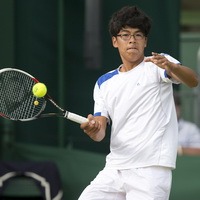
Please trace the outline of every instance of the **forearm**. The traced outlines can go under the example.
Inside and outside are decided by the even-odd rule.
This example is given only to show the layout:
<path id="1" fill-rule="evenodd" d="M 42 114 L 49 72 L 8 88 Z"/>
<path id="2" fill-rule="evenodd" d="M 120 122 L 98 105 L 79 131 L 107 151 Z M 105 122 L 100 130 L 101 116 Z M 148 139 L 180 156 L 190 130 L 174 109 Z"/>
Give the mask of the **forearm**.
<path id="1" fill-rule="evenodd" d="M 200 148 L 185 147 L 179 147 L 178 150 L 178 155 L 181 156 L 185 155 L 194 156 L 200 156 Z"/>
<path id="2" fill-rule="evenodd" d="M 175 79 L 183 83 L 189 87 L 195 87 L 197 86 L 199 82 L 199 78 L 197 74 L 191 69 L 185 66 L 182 66 L 182 65 L 169 62 L 167 68 L 166 66 L 166 70 L 168 74 L 169 75 Z"/>
<path id="3" fill-rule="evenodd" d="M 189 87 L 195 87 L 197 86 L 199 82 L 199 78 L 197 74 L 191 69 L 185 66 L 171 62 L 163 55 L 153 52 L 152 53 L 152 57 L 149 57 L 144 60 L 147 62 L 152 62 L 158 66 L 159 67 L 166 70 L 167 74 L 176 80 L 182 83 L 183 83 Z"/>

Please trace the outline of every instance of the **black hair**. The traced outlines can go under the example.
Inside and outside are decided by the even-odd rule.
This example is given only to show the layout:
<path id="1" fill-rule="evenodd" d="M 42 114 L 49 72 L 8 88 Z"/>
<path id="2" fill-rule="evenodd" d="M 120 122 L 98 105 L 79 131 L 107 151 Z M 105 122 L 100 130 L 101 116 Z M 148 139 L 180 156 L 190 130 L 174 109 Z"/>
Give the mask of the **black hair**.
<path id="1" fill-rule="evenodd" d="M 109 25 L 109 32 L 111 36 L 117 36 L 121 29 L 126 27 L 137 28 L 146 36 L 148 36 L 149 33 L 151 28 L 151 19 L 141 10 L 135 6 L 126 6 L 121 9 L 113 14 L 110 20 Z"/>

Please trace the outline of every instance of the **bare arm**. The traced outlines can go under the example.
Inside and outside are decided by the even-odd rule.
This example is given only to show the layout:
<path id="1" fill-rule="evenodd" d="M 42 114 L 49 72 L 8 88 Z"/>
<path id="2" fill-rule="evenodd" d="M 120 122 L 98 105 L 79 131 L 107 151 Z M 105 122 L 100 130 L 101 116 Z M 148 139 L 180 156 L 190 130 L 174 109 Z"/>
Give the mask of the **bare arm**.
<path id="1" fill-rule="evenodd" d="M 195 87 L 197 86 L 199 82 L 199 78 L 197 74 L 191 69 L 185 66 L 179 65 L 181 64 L 176 64 L 171 62 L 164 56 L 156 53 L 152 53 L 153 56 L 150 58 L 148 58 L 144 61 L 151 62 L 152 62 L 157 65 L 157 66 L 166 70 L 167 74 L 176 80 L 182 83 L 183 83 L 189 87 Z"/>
<path id="2" fill-rule="evenodd" d="M 200 148 L 186 147 L 179 147 L 178 150 L 178 155 L 180 156 L 184 155 L 195 156 L 200 156 Z"/>
<path id="3" fill-rule="evenodd" d="M 103 140 L 104 136 L 105 138 L 107 123 L 107 118 L 102 116 L 100 116 L 94 117 L 93 115 L 89 114 L 88 116 L 89 122 L 83 123 L 80 125 L 80 127 L 89 137 L 95 141 L 99 141 Z"/>

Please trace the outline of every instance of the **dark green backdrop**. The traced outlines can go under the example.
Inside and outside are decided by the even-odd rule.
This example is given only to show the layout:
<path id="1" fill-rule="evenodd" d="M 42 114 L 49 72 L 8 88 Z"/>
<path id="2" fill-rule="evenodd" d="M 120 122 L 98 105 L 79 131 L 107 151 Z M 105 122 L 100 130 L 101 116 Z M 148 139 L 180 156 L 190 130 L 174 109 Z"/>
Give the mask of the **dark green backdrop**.
<path id="1" fill-rule="evenodd" d="M 85 24 L 84 20 L 85 10 L 85 1 L 81 0 L 66 1 L 62 0 L 20 0 L 16 1 L 7 1 L 6 5 L 10 8 L 10 13 L 4 13 L 5 22 L 2 18 L 1 23 L 12 22 L 13 27 L 12 36 L 5 34 L 5 38 L 8 42 L 11 37 L 13 38 L 13 45 L 12 64 L 18 68 L 25 70 L 38 78 L 48 86 L 48 91 L 55 100 L 68 109 L 84 116 L 93 112 L 93 105 L 92 92 L 96 79 L 103 73 L 117 67 L 120 63 L 117 50 L 112 47 L 107 24 L 112 13 L 123 6 L 136 4 L 141 8 L 146 11 L 153 21 L 153 25 L 146 53 L 148 54 L 152 51 L 169 53 L 177 58 L 179 57 L 179 1 L 169 0 L 162 1 L 158 0 L 147 1 L 143 0 L 131 1 L 101 0 L 101 21 L 100 34 L 102 59 L 100 66 L 96 69 L 88 68 L 85 63 L 84 56 L 84 36 Z M 72 122 L 61 119 L 44 119 L 23 123 L 17 122 L 13 124 L 14 128 L 12 130 L 14 138 L 19 142 L 56 146 L 64 147 L 69 144 L 76 148 L 102 152 L 108 152 L 109 134 L 103 142 L 99 143 L 92 142 L 88 137 L 83 134 L 78 125 Z M 1 64 L 1 68 L 11 64 L 4 59 Z M 1 48 L 1 56 L 4 56 L 4 52 Z M 5 42 L 4 47 L 8 46 Z"/>
<path id="2" fill-rule="evenodd" d="M 117 50 L 112 47 L 107 25 L 110 17 L 113 12 L 123 6 L 136 4 L 148 13 L 153 20 L 153 25 L 149 40 L 148 46 L 145 53 L 149 55 L 152 51 L 168 53 L 179 59 L 179 26 L 180 4 L 179 0 L 153 0 L 149 1 L 145 0 L 101 0 L 101 20 L 100 33 L 101 59 L 100 66 L 93 68 L 86 66 L 84 49 L 85 13 L 85 1 L 81 0 L 1 0 L 0 3 L 0 68 L 14 66 L 30 73 L 35 76 L 42 82 L 46 83 L 48 90 L 52 97 L 64 107 L 83 116 L 93 112 L 93 105 L 92 92 L 96 79 L 103 73 L 117 67 L 120 63 Z M 109 152 L 109 130 L 106 138 L 100 143 L 93 142 L 81 131 L 78 124 L 62 119 L 42 119 L 25 123 L 19 122 L 11 122 L 1 118 L 1 133 L 0 137 L 1 145 L 1 158 L 5 159 L 30 160 L 35 161 L 42 160 L 49 160 L 54 161 L 57 165 L 61 174 L 61 179 L 63 184 L 64 198 L 73 200 L 77 199 L 82 190 L 104 165 L 105 153 Z M 181 200 L 199 196 L 198 179 L 196 175 L 199 159 L 195 157 L 191 158 L 178 158 L 178 168 L 174 173 L 175 177 L 173 183 L 171 199 Z M 185 171 L 191 171 L 186 176 Z M 95 54 L 99 50 L 94 48 Z M 190 181 L 183 184 L 185 180 Z"/>

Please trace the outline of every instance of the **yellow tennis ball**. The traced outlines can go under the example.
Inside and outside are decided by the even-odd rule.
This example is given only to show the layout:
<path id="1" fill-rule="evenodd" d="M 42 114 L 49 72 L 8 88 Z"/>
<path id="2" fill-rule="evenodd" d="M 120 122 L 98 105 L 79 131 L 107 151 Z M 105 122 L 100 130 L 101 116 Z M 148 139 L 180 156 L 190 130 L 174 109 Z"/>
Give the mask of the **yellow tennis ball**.
<path id="1" fill-rule="evenodd" d="M 40 104 L 39 103 L 36 99 L 34 102 L 35 107 L 36 106 Z"/>
<path id="2" fill-rule="evenodd" d="M 47 92 L 47 88 L 45 84 L 43 83 L 39 83 L 41 82 L 37 83 L 33 86 L 32 91 L 34 95 L 35 96 L 39 98 L 44 97 L 45 96 Z"/>

